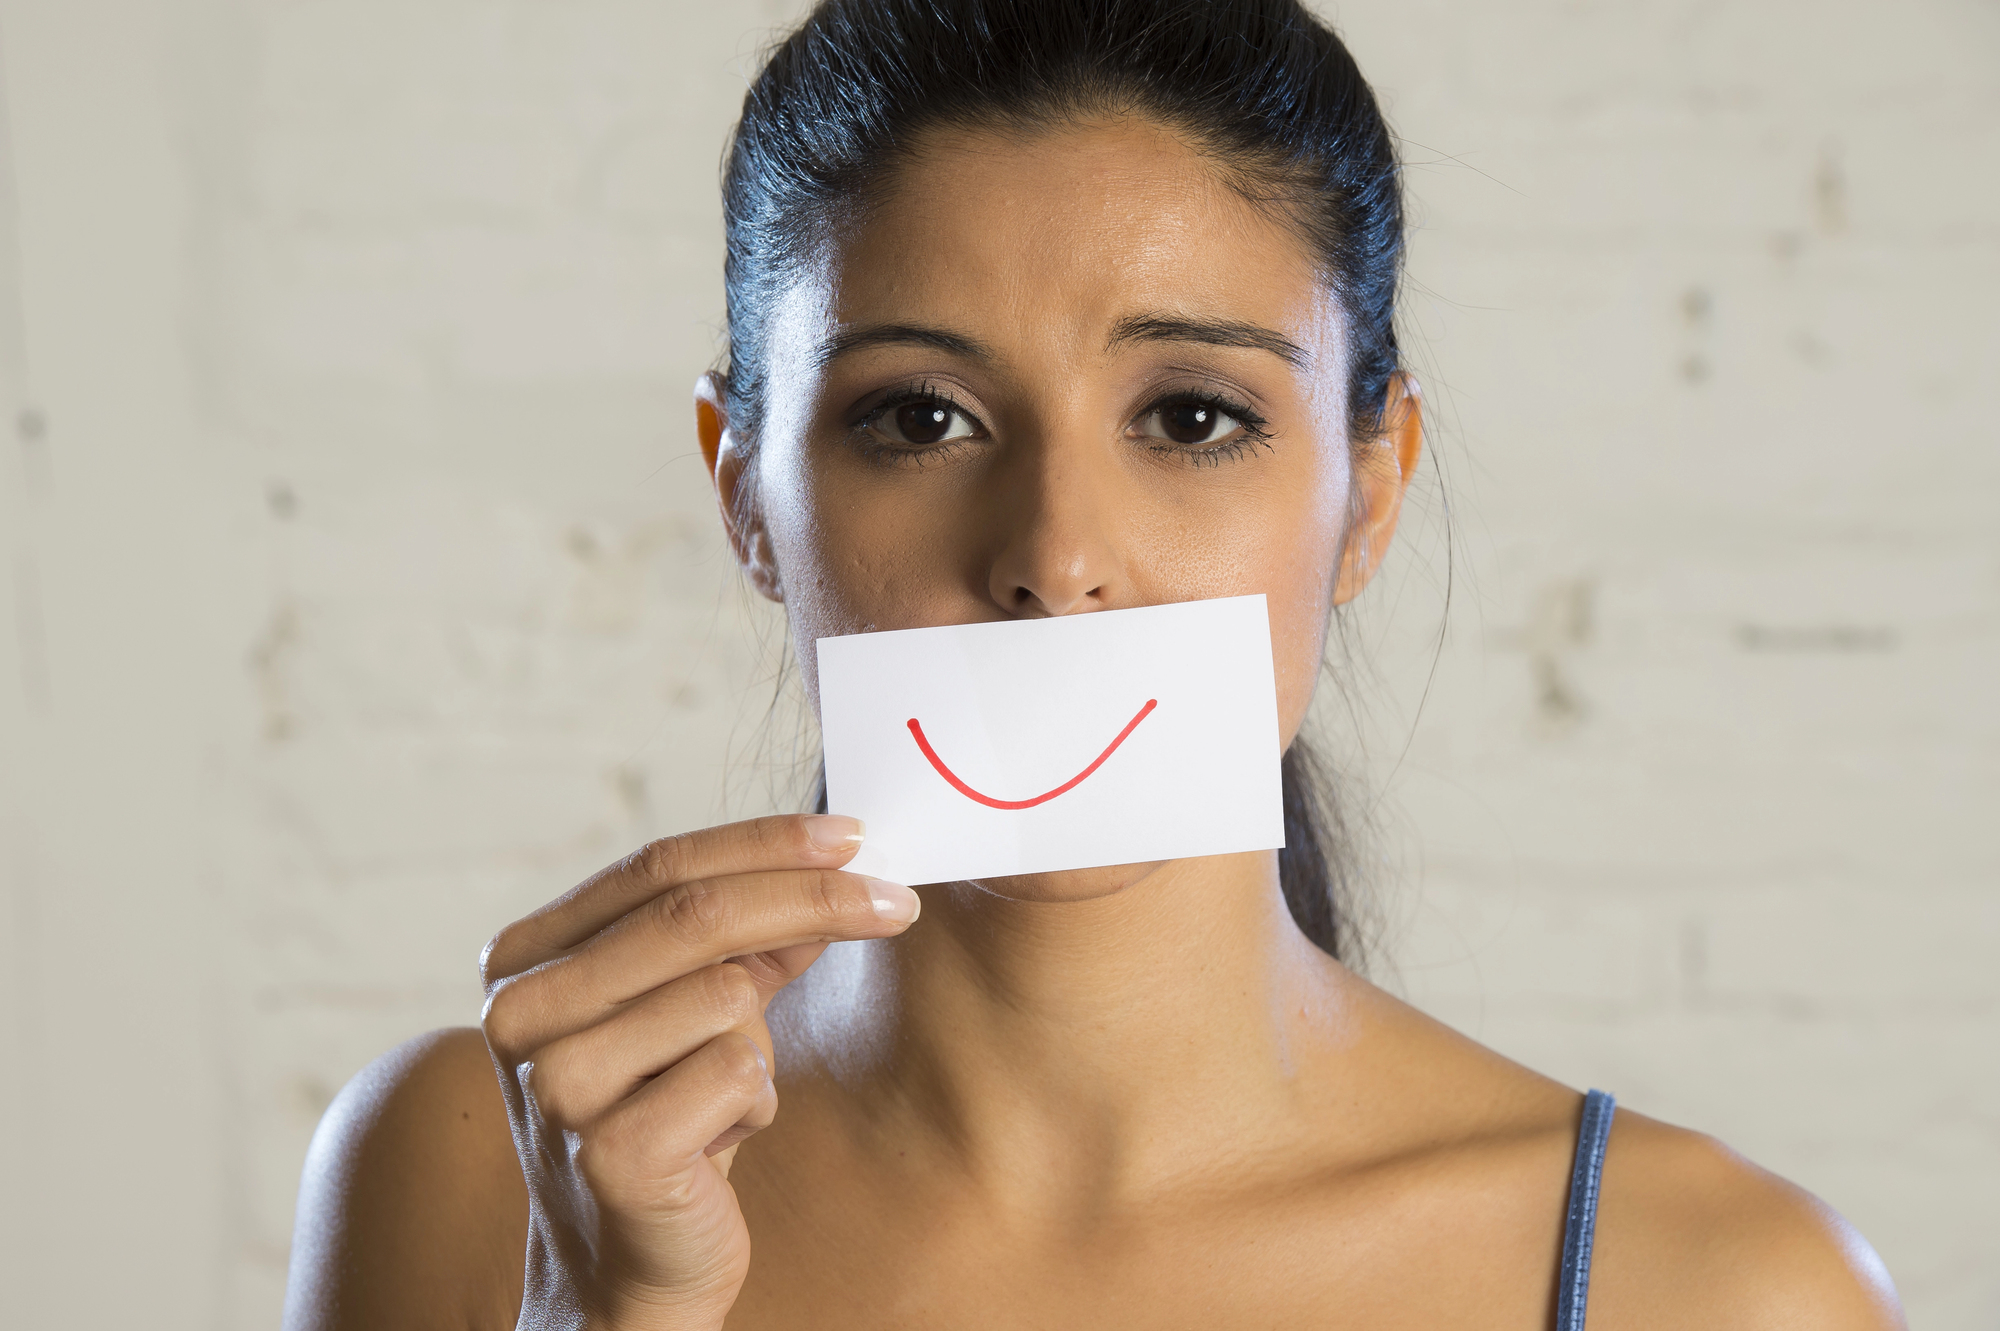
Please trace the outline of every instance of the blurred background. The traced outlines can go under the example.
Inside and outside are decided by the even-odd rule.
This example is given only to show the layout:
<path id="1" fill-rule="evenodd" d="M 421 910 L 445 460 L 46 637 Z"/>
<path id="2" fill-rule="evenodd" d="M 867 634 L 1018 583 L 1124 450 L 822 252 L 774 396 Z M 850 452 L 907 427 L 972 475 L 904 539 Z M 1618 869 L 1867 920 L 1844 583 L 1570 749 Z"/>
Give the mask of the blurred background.
<path id="1" fill-rule="evenodd" d="M 492 931 L 644 840 L 789 799 L 812 739 L 782 701 L 782 624 L 742 590 L 723 551 L 690 429 L 689 386 L 720 351 L 718 156 L 758 51 L 798 7 L 775 0 L 0 0 L 0 1278 L 9 1326 L 249 1328 L 276 1324 L 302 1152 L 329 1096 L 373 1055 L 426 1028 L 477 1020 L 476 953 Z M 1435 457 L 1391 570 L 1353 621 L 1321 719 L 1370 831 L 1378 980 L 1524 1063 L 1723 1139 L 1824 1196 L 1879 1245 L 1920 1329 L 2000 1329 L 2000 195 L 2000 11 L 1991 0 L 1346 1 L 1328 6 L 1405 138 L 1415 219 L 1406 330 L 1436 420 Z"/>

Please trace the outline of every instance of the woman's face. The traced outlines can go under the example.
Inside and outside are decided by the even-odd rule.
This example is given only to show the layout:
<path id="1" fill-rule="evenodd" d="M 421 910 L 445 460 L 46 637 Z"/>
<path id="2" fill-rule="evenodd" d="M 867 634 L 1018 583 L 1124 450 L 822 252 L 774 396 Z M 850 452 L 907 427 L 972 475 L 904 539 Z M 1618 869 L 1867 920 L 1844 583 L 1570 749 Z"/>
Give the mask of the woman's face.
<path id="1" fill-rule="evenodd" d="M 1355 453 L 1348 440 L 1342 317 L 1303 240 L 1278 217 L 1240 197 L 1176 137 L 1146 121 L 1123 120 L 1025 137 L 958 133 L 933 137 L 880 206 L 792 287 L 771 316 L 765 426 L 747 456 L 720 421 L 713 382 L 701 389 L 702 430 L 736 546 L 754 583 L 786 605 L 795 642 L 855 632 L 1070 614 L 1258 592 L 1268 599 L 1282 735 L 1289 744 L 1312 696 L 1331 607 L 1364 585 L 1392 529 L 1404 471 L 1414 460 L 1415 424 Z M 1017 880 L 1018 894 L 1071 896 L 1116 887 L 1116 870 Z M 806 687 L 818 705 L 813 653 L 800 653 Z"/>

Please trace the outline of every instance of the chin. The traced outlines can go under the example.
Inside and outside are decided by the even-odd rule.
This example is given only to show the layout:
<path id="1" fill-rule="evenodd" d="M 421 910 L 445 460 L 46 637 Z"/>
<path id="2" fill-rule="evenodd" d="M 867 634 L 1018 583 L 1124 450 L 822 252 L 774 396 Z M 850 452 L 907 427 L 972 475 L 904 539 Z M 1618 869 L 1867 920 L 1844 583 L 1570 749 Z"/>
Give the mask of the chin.
<path id="1" fill-rule="evenodd" d="M 973 888 L 1003 899 L 1027 902 L 1066 902 L 1092 900 L 1107 897 L 1134 885 L 1161 867 L 1166 861 L 1154 861 L 1065 871 L 967 880 Z"/>

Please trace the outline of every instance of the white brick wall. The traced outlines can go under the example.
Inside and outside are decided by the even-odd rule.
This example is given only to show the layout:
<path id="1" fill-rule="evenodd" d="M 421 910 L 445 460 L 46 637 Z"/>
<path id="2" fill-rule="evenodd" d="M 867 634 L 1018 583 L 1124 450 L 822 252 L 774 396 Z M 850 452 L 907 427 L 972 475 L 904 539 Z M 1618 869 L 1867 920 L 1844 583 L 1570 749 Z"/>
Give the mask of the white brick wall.
<path id="1" fill-rule="evenodd" d="M 417 0 L 0 0 L 0 602 L 1 1096 L 0 1273 L 21 1326 L 253 1327 L 275 1320 L 299 1159 L 320 1107 L 356 1066 L 410 1032 L 476 1015 L 473 957 L 488 932 L 641 839 L 765 803 L 797 727 L 759 731 L 778 627 L 734 586 L 686 431 L 688 383 L 714 356 L 720 307 L 715 161 L 753 52 L 791 5 Z M 2000 12 L 1978 0 L 1854 3 L 1343 3 L 1337 15 L 1410 144 L 1418 220 L 1408 321 L 1450 483 L 1423 496 L 1396 567 L 1355 622 L 1365 735 L 1327 708 L 1328 730 L 1374 792 L 1387 980 L 1513 1056 L 1726 1139 L 1827 1196 L 1878 1242 L 1924 1329 L 2000 1328 L 2000 702 L 2000 450 L 1994 446 L 2000 278 Z M 1443 493 L 1450 497 L 1457 576 L 1445 617 Z"/>

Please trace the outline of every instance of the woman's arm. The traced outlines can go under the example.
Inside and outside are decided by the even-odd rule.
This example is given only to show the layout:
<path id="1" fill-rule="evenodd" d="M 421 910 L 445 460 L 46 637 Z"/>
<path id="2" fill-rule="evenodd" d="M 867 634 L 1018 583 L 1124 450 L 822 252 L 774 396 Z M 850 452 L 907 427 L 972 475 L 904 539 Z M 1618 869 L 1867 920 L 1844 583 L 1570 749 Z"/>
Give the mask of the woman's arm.
<path id="1" fill-rule="evenodd" d="M 284 1322 L 285 1331 L 395 1331 L 399 1328 L 514 1328 L 521 1305 L 529 1201 L 493 1066 L 480 1031 L 468 1028 L 433 1032 L 389 1052 L 355 1076 L 330 1105 L 314 1137 L 303 1174 Z"/>

